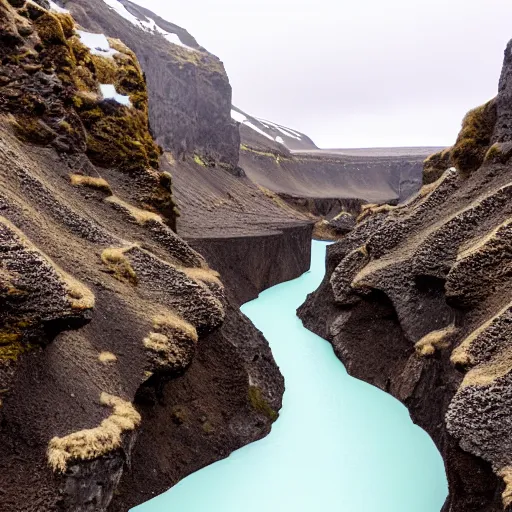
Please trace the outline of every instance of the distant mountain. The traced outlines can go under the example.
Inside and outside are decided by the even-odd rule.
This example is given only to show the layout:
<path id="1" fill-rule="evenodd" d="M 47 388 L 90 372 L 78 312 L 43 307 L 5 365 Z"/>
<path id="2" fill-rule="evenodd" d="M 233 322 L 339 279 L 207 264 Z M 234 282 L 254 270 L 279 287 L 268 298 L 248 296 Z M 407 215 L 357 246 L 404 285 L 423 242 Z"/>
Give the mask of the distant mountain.
<path id="1" fill-rule="evenodd" d="M 275 123 L 270 121 L 254 117 L 248 114 L 237 107 L 233 106 L 231 112 L 231 117 L 240 124 L 246 139 L 264 137 L 259 141 L 268 144 L 270 142 L 278 144 L 277 148 L 285 147 L 291 150 L 311 150 L 318 149 L 312 140 L 306 135 L 290 128 Z M 246 130 L 247 128 L 251 129 L 253 133 Z"/>

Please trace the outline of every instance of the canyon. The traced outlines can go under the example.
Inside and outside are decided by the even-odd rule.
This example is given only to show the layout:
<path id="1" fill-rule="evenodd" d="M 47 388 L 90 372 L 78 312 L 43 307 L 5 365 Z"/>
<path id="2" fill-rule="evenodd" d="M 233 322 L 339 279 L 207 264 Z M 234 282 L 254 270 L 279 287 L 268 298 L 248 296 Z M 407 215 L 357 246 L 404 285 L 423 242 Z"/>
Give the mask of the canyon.
<path id="1" fill-rule="evenodd" d="M 267 120 L 259 119 L 232 105 L 231 87 L 223 64 L 183 28 L 128 0 L 0 0 L 0 471 L 0 509 L 5 512 L 66 510 L 82 512 L 125 511 L 168 489 L 188 475 L 267 435 L 279 415 L 285 384 L 266 339 L 240 311 L 240 306 L 274 285 L 299 277 L 309 269 L 313 232 L 318 238 L 321 227 L 339 242 L 329 247 L 326 279 L 298 311 L 306 326 L 329 341 L 351 374 L 393 394 L 407 406 L 414 421 L 431 435 L 445 461 L 450 489 L 445 512 L 493 512 L 510 505 L 509 405 L 510 199 L 510 47 L 506 56 L 498 98 L 468 116 L 454 148 L 319 149 L 307 135 Z"/>

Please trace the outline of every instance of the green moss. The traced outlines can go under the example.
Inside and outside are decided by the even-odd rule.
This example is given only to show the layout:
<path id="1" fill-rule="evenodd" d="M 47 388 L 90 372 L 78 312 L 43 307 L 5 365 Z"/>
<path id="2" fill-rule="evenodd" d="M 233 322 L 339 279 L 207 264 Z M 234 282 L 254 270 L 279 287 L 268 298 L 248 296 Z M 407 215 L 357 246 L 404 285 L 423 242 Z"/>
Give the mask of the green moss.
<path id="1" fill-rule="evenodd" d="M 258 155 L 268 157 L 274 159 L 277 164 L 280 164 L 282 160 L 287 160 L 287 158 L 277 153 L 271 152 L 267 152 L 255 149 L 244 144 L 240 144 L 240 150 L 250 152 Z"/>
<path id="2" fill-rule="evenodd" d="M 146 114 L 135 109 L 118 105 L 97 105 L 91 108 L 83 102 L 78 112 L 88 133 L 87 138 L 87 154 L 95 164 L 101 167 L 117 167 L 120 171 L 131 172 L 145 169 L 149 167 L 158 168 L 160 155 L 158 147 L 155 143 L 149 131 L 148 122 Z"/>
<path id="3" fill-rule="evenodd" d="M 71 15 L 67 13 L 52 13 L 54 17 L 58 20 L 62 28 L 63 33 L 66 38 L 70 38 L 74 35 L 75 23 Z"/>
<path id="4" fill-rule="evenodd" d="M 70 124 L 66 121 L 64 120 L 62 120 L 58 123 L 60 127 L 69 133 L 70 133 L 74 130 L 73 129 Z"/>
<path id="5" fill-rule="evenodd" d="M 202 428 L 204 433 L 208 435 L 209 435 L 215 432 L 215 429 L 212 424 L 208 421 L 207 421 L 203 423 Z"/>
<path id="6" fill-rule="evenodd" d="M 254 386 L 250 386 L 248 392 L 248 397 L 253 409 L 263 414 L 269 418 L 273 422 L 277 420 L 279 415 L 276 411 L 274 411 L 267 401 L 264 398 L 261 391 L 258 387 Z"/>
<path id="7" fill-rule="evenodd" d="M 184 408 L 180 406 L 176 406 L 172 411 L 171 415 L 174 422 L 181 425 L 189 421 L 189 418 L 188 413 L 185 408 Z"/>
<path id="8" fill-rule="evenodd" d="M 464 119 L 461 131 L 455 144 L 451 151 L 451 158 L 456 167 L 463 176 L 467 176 L 480 167 L 482 164 L 489 147 L 496 122 L 497 115 L 495 100 L 491 101 L 479 107 L 468 112 Z"/>
<path id="9" fill-rule="evenodd" d="M 201 167 L 205 167 L 207 166 L 206 162 L 199 156 L 200 155 L 194 154 L 194 162 L 198 165 L 203 166 Z"/>
<path id="10" fill-rule="evenodd" d="M 115 84 L 117 78 L 118 72 L 118 68 L 113 59 L 104 57 L 99 55 L 91 55 L 91 59 L 94 66 L 94 70 L 96 78 L 99 83 L 108 84 Z"/>
<path id="11" fill-rule="evenodd" d="M 93 67 L 92 60 L 92 56 L 88 48 L 81 41 L 77 36 L 72 36 L 68 41 L 69 46 L 72 50 L 78 65 L 85 65 Z"/>
<path id="12" fill-rule="evenodd" d="M 39 118 L 21 114 L 15 117 L 15 121 L 11 123 L 17 137 L 24 141 L 36 144 L 46 145 L 52 142 L 57 135 L 48 128 Z"/>
<path id="13" fill-rule="evenodd" d="M 42 16 L 38 18 L 34 24 L 43 45 L 57 45 L 55 44 L 67 45 L 66 39 L 63 28 L 57 16 L 46 11 Z"/>
<path id="14" fill-rule="evenodd" d="M 172 186 L 172 175 L 168 172 L 162 172 L 159 176 L 159 183 L 149 200 L 149 203 L 159 211 L 166 220 L 168 224 L 175 232 L 177 228 L 176 221 L 180 214 L 178 207 L 173 195 Z"/>
<path id="15" fill-rule="evenodd" d="M 31 345 L 24 345 L 22 342 L 22 335 L 18 328 L 8 329 L 0 330 L 0 361 L 4 361 L 8 360 L 15 361 L 19 358 L 19 356 L 33 348 Z"/>

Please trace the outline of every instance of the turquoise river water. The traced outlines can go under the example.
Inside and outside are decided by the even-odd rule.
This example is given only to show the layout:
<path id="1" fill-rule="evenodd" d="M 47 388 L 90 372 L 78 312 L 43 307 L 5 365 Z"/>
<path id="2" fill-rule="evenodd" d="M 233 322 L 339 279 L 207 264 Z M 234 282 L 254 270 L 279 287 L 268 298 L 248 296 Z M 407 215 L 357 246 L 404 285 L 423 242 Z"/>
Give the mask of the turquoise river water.
<path id="1" fill-rule="evenodd" d="M 235 452 L 226 459 L 215 463 L 187 477 L 167 492 L 132 510 L 136 512 L 353 512 L 439 512 L 447 494 L 447 485 L 442 458 L 428 435 L 412 423 L 405 407 L 392 397 L 372 386 L 349 376 L 327 342 L 305 329 L 296 315 L 296 308 L 304 302 L 307 294 L 317 288 L 324 276 L 326 243 L 313 242 L 311 271 L 296 279 L 273 287 L 242 307 L 243 311 L 266 336 L 285 379 L 286 386 L 283 407 L 270 435 Z"/>

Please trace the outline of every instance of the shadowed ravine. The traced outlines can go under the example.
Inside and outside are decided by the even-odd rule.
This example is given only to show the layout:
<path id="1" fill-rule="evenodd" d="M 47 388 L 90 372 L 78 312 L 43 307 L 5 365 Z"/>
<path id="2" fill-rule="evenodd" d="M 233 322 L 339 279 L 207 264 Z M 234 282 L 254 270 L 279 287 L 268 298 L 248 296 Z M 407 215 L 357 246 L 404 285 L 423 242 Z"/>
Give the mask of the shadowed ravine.
<path id="1" fill-rule="evenodd" d="M 266 336 L 286 381 L 286 391 L 280 417 L 267 438 L 238 450 L 229 457 L 197 472 L 186 478 L 168 492 L 133 510 L 139 512 L 182 511 L 247 512 L 260 510 L 305 512 L 313 510 L 353 512 L 439 512 L 448 493 L 442 458 L 428 435 L 412 423 L 405 407 L 389 395 L 368 384 L 350 377 L 334 354 L 329 344 L 303 327 L 295 312 L 308 293 L 316 289 L 324 276 L 325 243 L 313 242 L 311 271 L 294 280 L 274 287 L 262 293 L 259 298 L 244 305 L 242 310 Z"/>

